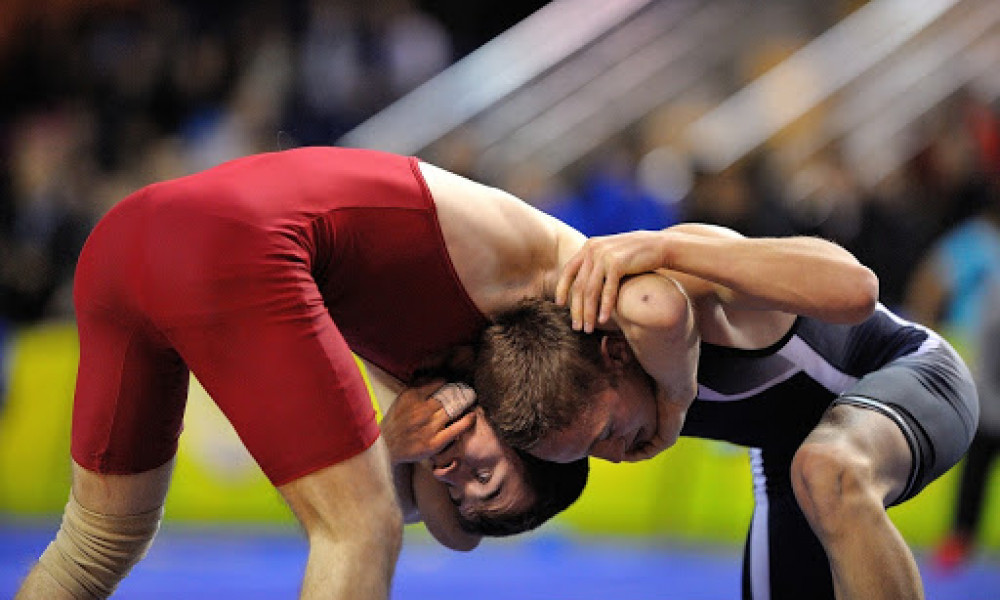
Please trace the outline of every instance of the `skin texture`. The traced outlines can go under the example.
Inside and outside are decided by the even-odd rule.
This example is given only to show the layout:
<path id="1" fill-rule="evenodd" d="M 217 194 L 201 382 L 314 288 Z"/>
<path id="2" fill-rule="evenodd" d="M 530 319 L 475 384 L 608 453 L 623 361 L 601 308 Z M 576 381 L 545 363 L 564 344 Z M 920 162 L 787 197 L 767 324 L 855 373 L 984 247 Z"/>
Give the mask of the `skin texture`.
<path id="1" fill-rule="evenodd" d="M 569 304 L 575 328 L 588 330 L 615 322 L 628 337 L 631 353 L 656 382 L 656 392 L 644 390 L 639 383 L 643 376 L 627 369 L 628 353 L 605 353 L 606 359 L 634 382 L 591 400 L 596 408 L 559 437 L 539 442 L 540 457 L 547 453 L 567 461 L 586 451 L 598 454 L 601 432 L 616 425 L 615 410 L 603 405 L 617 404 L 638 412 L 643 405 L 656 404 L 659 429 L 647 451 L 651 455 L 673 444 L 693 395 L 687 387 L 691 372 L 667 366 L 684 345 L 656 344 L 657 338 L 694 341 L 688 329 L 693 325 L 699 339 L 718 345 L 749 349 L 766 347 L 781 338 L 799 314 L 837 323 L 858 323 L 873 312 L 878 296 L 878 279 L 842 248 L 815 238 L 748 239 L 721 228 L 691 224 L 656 232 L 637 232 L 588 240 L 579 254 L 569 260 L 556 286 L 557 301 Z M 836 597 L 842 600 L 923 598 L 922 586 L 913 556 L 884 510 L 902 491 L 911 468 L 910 450 L 902 433 L 890 419 L 874 411 L 843 405 L 830 409 L 796 452 L 790 471 L 796 499 L 830 559 Z M 679 295 L 657 277 L 671 278 L 684 293 Z M 648 407 L 642 414 L 650 426 Z M 629 280 L 625 277 L 654 271 Z"/>
<path id="2" fill-rule="evenodd" d="M 72 463 L 72 492 L 83 507 L 105 514 L 118 515 L 140 514 L 162 507 L 173 469 L 174 463 L 170 461 L 161 467 L 136 475 L 97 475 Z M 36 565 L 29 573 L 16 596 L 16 600 L 40 599 L 63 600 L 73 600 L 73 596 L 56 582 L 47 572 Z"/>
<path id="3" fill-rule="evenodd" d="M 302 590 L 302 598 L 387 598 L 401 537 L 402 513 L 396 493 L 397 483 L 410 479 L 412 494 L 404 493 L 400 497 L 413 500 L 432 533 L 449 546 L 467 550 L 479 541 L 461 536 L 454 524 L 455 510 L 447 494 L 448 486 L 415 469 L 408 478 L 408 468 L 393 469 L 383 437 L 370 449 L 347 461 L 301 477 L 279 489 L 301 522 L 311 547 Z M 582 244 L 584 236 L 508 194 L 424 163 L 420 167 L 437 207 L 442 234 L 457 275 L 475 305 L 487 317 L 509 307 L 525 296 L 553 297 L 559 269 Z M 162 505 L 169 480 L 169 467 L 124 477 L 74 470 L 74 491 L 84 507 L 106 514 L 127 514 L 133 510 L 148 511 Z M 18 598 L 59 598 L 60 591 L 36 568 L 28 576 Z M 425 450 L 406 449 L 405 454 L 441 449 L 448 439 L 470 424 L 471 418 L 441 435 L 443 428 L 431 434 L 432 441 Z M 425 415 L 424 425 L 440 425 L 440 417 L 431 412 Z"/>
<path id="4" fill-rule="evenodd" d="M 600 315 L 609 315 L 605 327 L 618 327 L 624 332 L 641 364 L 657 383 L 658 428 L 651 441 L 625 458 L 638 461 L 655 455 L 675 443 L 685 415 L 695 395 L 694 380 L 698 339 L 717 345 L 744 348 L 762 348 L 781 338 L 799 314 L 837 323 L 858 323 L 873 312 L 878 296 L 878 282 L 873 273 L 840 247 L 817 238 L 746 238 L 725 228 L 698 224 L 682 224 L 660 232 L 636 232 L 588 239 L 577 254 L 568 260 L 556 284 L 556 301 L 569 305 L 576 329 L 593 330 Z M 658 278 L 656 274 L 674 282 L 676 288 Z"/>
<path id="5" fill-rule="evenodd" d="M 508 446 L 502 444 L 480 409 L 476 408 L 452 422 L 434 395 L 444 382 L 436 380 L 416 388 L 406 388 L 373 365 L 367 365 L 370 381 L 379 403 L 387 411 L 382 423 L 394 465 L 397 491 L 407 522 L 423 521 L 438 541 L 452 549 L 464 551 L 475 549 L 481 538 L 466 532 L 458 526 L 454 511 L 467 511 L 482 507 L 498 510 L 523 509 L 530 498 L 519 460 Z"/>
<path id="6" fill-rule="evenodd" d="M 453 444 L 431 457 L 430 463 L 434 477 L 446 486 L 450 500 L 463 512 L 468 512 L 474 506 L 486 505 L 497 510 L 523 510 L 530 496 L 519 461 L 511 448 L 501 443 L 495 431 L 490 427 L 482 409 L 477 407 L 474 412 L 477 416 L 474 426 L 458 437 Z"/>
<path id="7" fill-rule="evenodd" d="M 304 527 L 309 541 L 310 551 L 302 586 L 301 598 L 387 598 L 392 575 L 402 542 L 402 514 L 396 499 L 389 468 L 389 455 L 381 438 L 368 450 L 361 454 L 284 485 L 279 490 Z"/>

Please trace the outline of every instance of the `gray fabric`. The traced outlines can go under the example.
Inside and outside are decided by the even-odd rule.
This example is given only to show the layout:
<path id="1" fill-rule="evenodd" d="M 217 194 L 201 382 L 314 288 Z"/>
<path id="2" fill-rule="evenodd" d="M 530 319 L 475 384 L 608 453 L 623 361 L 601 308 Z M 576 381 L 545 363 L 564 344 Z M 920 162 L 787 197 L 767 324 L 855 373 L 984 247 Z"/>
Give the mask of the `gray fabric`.
<path id="1" fill-rule="evenodd" d="M 994 435 L 1000 435 L 1000 281 L 994 280 L 991 290 L 983 307 L 982 324 L 976 343 L 974 358 L 973 369 L 980 400 L 980 429 Z"/>

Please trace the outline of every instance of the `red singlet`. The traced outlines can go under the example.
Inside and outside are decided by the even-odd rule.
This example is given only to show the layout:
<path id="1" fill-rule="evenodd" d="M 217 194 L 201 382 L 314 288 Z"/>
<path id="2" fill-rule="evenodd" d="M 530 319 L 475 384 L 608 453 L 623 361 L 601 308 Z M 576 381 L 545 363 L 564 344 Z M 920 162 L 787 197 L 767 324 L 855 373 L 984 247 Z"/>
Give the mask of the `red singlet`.
<path id="1" fill-rule="evenodd" d="M 415 159 L 371 151 L 333 148 L 304 148 L 239 159 L 191 176 L 152 185 L 124 199 L 96 226 L 81 255 L 74 284 L 81 351 L 73 420 L 72 456 L 82 467 L 105 473 L 136 473 L 162 465 L 176 453 L 191 369 L 224 413 L 270 480 L 277 486 L 361 452 L 379 436 L 373 410 L 351 350 L 403 380 L 429 356 L 471 341 L 487 323 L 458 280 L 443 241 L 434 206 Z"/>

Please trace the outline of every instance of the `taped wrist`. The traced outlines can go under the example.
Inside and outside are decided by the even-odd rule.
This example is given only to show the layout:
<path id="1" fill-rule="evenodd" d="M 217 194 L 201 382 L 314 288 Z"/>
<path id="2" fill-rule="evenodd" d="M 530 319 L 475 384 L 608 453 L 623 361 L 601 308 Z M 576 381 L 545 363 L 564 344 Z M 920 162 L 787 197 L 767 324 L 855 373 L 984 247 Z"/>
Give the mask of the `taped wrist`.
<path id="1" fill-rule="evenodd" d="M 136 562 L 144 557 L 158 529 L 163 513 L 162 507 L 146 513 L 125 516 L 105 515 L 88 510 L 79 504 L 71 493 L 58 534 L 39 559 L 39 564 L 64 588 L 78 598 L 107 598 Z"/>

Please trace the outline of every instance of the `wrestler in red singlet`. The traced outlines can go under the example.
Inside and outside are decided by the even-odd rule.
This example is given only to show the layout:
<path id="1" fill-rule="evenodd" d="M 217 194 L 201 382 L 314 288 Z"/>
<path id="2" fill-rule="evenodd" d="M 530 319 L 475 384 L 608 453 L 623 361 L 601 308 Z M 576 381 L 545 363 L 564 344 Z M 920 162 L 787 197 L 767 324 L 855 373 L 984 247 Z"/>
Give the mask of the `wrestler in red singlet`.
<path id="1" fill-rule="evenodd" d="M 106 473 L 134 473 L 160 466 L 175 454 L 186 398 L 190 368 L 231 422 L 269 479 L 277 486 L 359 453 L 376 440 L 379 431 L 364 382 L 351 355 L 352 351 L 403 380 L 429 356 L 474 339 L 487 321 L 463 290 L 445 248 L 434 205 L 415 159 L 371 151 L 333 148 L 305 148 L 238 159 L 198 174 L 145 187 L 116 205 L 94 230 L 79 260 L 75 292 L 81 352 L 73 421 L 72 456 L 83 468 Z"/>

